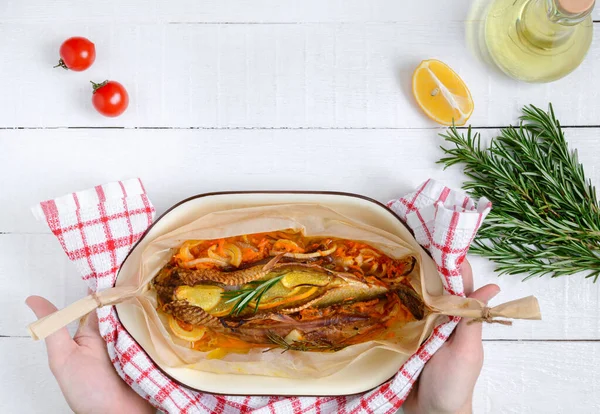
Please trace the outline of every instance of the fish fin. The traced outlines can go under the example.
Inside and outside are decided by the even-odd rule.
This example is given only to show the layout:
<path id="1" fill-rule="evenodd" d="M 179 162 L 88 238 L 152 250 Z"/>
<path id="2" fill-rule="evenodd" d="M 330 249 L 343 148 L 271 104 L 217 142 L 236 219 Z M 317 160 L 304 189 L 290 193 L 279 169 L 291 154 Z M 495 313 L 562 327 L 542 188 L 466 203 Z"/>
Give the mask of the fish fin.
<path id="1" fill-rule="evenodd" d="M 271 260 L 266 264 L 265 265 L 262 270 L 264 271 L 268 271 L 272 270 L 279 261 L 284 257 L 285 253 L 280 253 Z"/>
<path id="2" fill-rule="evenodd" d="M 336 272 L 335 275 L 339 277 L 345 281 L 352 284 L 358 284 L 366 286 L 368 286 L 368 284 L 362 279 L 355 275 L 351 273 L 343 272 Z"/>

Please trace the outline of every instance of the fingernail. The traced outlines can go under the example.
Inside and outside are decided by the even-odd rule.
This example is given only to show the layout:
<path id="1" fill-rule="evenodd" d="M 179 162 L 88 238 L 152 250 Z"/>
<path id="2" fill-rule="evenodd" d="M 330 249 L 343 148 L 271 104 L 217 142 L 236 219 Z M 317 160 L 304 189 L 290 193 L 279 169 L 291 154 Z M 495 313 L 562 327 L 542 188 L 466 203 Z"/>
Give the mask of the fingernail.
<path id="1" fill-rule="evenodd" d="M 497 296 L 500 292 L 501 291 L 500 287 L 497 287 L 497 289 L 496 293 L 493 294 L 490 298 L 490 300 Z"/>

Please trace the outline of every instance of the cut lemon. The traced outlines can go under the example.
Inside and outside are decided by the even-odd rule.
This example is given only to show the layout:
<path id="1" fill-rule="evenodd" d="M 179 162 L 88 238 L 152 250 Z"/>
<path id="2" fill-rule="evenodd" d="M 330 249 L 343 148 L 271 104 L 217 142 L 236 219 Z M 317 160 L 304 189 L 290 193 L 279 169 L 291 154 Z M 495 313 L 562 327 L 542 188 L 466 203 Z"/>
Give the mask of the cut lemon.
<path id="1" fill-rule="evenodd" d="M 285 287 L 289 289 L 302 285 L 325 286 L 330 283 L 331 277 L 328 275 L 298 271 L 291 271 L 284 276 L 281 281 L 281 284 Z"/>
<path id="2" fill-rule="evenodd" d="M 191 330 L 184 329 L 178 322 L 175 318 L 169 315 L 168 319 L 170 328 L 174 335 L 183 340 L 193 342 L 200 340 L 204 336 L 206 329 L 203 327 L 193 326 Z"/>
<path id="3" fill-rule="evenodd" d="M 452 125 L 453 121 L 457 126 L 464 125 L 473 112 L 474 104 L 469 90 L 463 81 L 449 66 L 438 60 L 431 59 L 422 61 L 413 74 L 412 81 L 412 92 L 418 104 L 428 117 L 437 122 L 444 125 Z"/>
<path id="4" fill-rule="evenodd" d="M 267 303 L 259 303 L 259 309 L 268 309 L 272 308 L 286 304 L 292 304 L 307 298 L 311 296 L 318 291 L 317 287 L 304 288 L 306 287 L 296 287 L 290 294 L 290 296 L 283 298 Z"/>
<path id="5" fill-rule="evenodd" d="M 217 306 L 221 299 L 221 295 L 224 290 L 218 286 L 206 285 L 201 285 L 191 286 L 183 285 L 175 288 L 175 298 L 178 300 L 185 300 L 191 305 L 200 307 L 207 312 L 211 310 Z"/>

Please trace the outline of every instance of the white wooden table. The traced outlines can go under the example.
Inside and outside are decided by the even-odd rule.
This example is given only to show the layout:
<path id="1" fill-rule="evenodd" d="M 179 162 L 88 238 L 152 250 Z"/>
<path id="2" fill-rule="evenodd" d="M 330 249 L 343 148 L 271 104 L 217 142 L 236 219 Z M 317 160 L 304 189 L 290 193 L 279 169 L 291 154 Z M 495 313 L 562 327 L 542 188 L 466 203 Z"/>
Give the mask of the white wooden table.
<path id="1" fill-rule="evenodd" d="M 62 412 L 69 411 L 47 367 L 44 346 L 26 337 L 25 325 L 34 318 L 23 302 L 28 294 L 43 294 L 61 307 L 85 294 L 84 285 L 44 224 L 35 222 L 28 209 L 39 201 L 113 180 L 141 176 L 159 213 L 189 195 L 217 190 L 278 189 L 336 190 L 360 193 L 384 201 L 402 194 L 429 177 L 460 187 L 462 176 L 459 169 L 444 171 L 434 162 L 440 157 L 441 129 L 421 114 L 410 96 L 410 74 L 421 59 L 438 58 L 452 66 L 470 86 L 476 107 L 470 123 L 488 137 L 499 127 L 515 123 L 523 104 L 554 105 L 572 147 L 577 148 L 593 183 L 600 185 L 600 76 L 600 35 L 597 31 L 588 59 L 570 76 L 553 84 L 535 85 L 513 82 L 472 56 L 466 36 L 480 22 L 470 11 L 471 1 L 279 0 L 234 1 L 230 0 L 106 0 L 99 2 L 68 0 L 2 0 L 0 6 L 0 272 L 2 316 L 0 320 L 0 411 L 13 413 Z M 497 277 L 490 262 L 473 257 L 476 285 L 495 282 L 503 287 L 497 302 L 534 294 L 540 299 L 544 321 L 515 323 L 514 327 L 485 326 L 486 362 L 475 393 L 475 413 L 591 413 L 600 411 L 600 286 L 578 276 L 521 282 L 519 277 Z M 128 87 L 132 105 L 120 119 L 103 118 L 92 109 L 90 80 L 116 79 Z M 77 73 L 54 69 L 61 41 L 75 34 L 89 37 L 97 46 L 97 61 L 89 71 Z"/>

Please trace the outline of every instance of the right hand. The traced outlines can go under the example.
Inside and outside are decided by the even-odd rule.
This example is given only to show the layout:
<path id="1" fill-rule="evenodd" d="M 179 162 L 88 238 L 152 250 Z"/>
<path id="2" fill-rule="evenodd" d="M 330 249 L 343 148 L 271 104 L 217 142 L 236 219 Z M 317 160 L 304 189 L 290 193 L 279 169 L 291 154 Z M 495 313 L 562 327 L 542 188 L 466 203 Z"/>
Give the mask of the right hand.
<path id="1" fill-rule="evenodd" d="M 417 382 L 402 407 L 406 414 L 467 414 L 472 413 L 472 407 L 473 391 L 483 365 L 482 324 L 478 323 L 468 325 L 468 319 L 463 318 L 459 323 L 455 331 L 442 347 L 436 352 L 426 364 Z M 497 285 L 493 284 L 486 285 L 473 292 L 473 276 L 470 264 L 465 260 L 461 268 L 463 277 L 465 292 L 470 298 L 474 298 L 486 303 L 499 293 L 500 289 Z"/>

